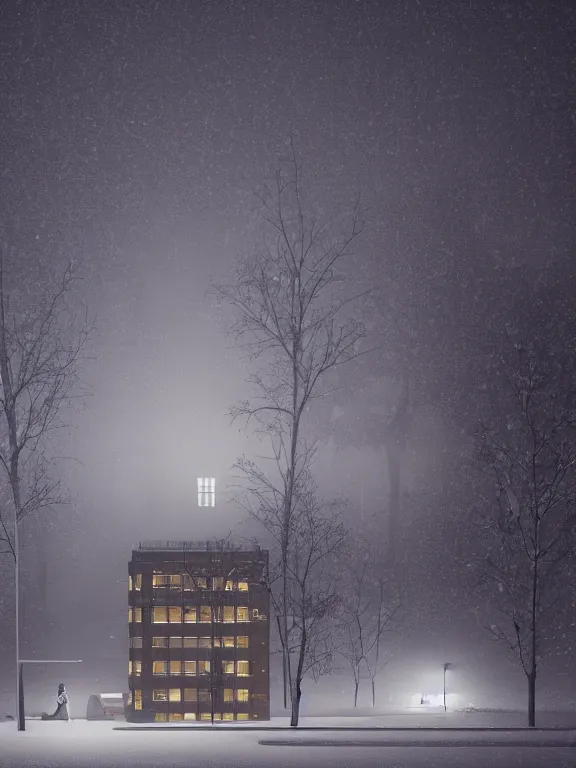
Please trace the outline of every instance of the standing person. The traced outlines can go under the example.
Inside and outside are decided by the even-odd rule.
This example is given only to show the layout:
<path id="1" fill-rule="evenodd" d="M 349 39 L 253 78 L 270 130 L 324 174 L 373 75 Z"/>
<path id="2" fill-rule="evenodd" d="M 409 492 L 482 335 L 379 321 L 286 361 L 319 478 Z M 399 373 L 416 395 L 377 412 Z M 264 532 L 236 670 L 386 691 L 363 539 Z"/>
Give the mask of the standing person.
<path id="1" fill-rule="evenodd" d="M 46 713 L 42 713 L 42 720 L 62 720 L 69 721 L 69 698 L 63 683 L 59 683 L 58 692 L 56 701 L 57 705 L 56 711 L 51 716 Z"/>

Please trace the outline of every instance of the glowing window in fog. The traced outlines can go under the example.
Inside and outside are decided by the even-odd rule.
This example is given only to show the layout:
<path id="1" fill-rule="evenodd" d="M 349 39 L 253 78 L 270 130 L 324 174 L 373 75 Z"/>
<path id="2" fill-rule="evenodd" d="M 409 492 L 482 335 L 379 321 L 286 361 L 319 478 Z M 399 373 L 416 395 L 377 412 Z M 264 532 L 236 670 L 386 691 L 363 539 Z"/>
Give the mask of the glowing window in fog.
<path id="1" fill-rule="evenodd" d="M 198 500 L 198 507 L 215 507 L 215 477 L 203 477 L 201 478 L 197 478 Z"/>

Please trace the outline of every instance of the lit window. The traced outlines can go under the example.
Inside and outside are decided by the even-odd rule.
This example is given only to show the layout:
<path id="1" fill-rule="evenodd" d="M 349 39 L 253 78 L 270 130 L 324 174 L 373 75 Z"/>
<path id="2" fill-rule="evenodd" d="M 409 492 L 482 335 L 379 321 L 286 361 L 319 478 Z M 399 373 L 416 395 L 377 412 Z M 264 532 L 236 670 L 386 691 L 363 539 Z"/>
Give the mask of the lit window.
<path id="1" fill-rule="evenodd" d="M 215 478 L 204 477 L 202 478 L 197 478 L 198 504 L 199 507 L 215 507 Z"/>
<path id="2" fill-rule="evenodd" d="M 142 690 L 138 689 L 134 690 L 134 709 L 137 710 L 142 710 Z"/>
<path id="3" fill-rule="evenodd" d="M 221 713 L 214 713 L 213 715 L 213 719 L 214 721 L 218 721 L 222 720 L 222 716 Z M 209 716 L 210 718 L 210 715 Z"/>
<path id="4" fill-rule="evenodd" d="M 198 662 L 198 666 L 199 674 L 202 675 L 209 674 L 210 672 L 210 661 L 202 660 Z"/>
<path id="5" fill-rule="evenodd" d="M 234 693 L 233 689 L 229 688 L 225 688 L 224 691 L 224 697 L 223 699 L 226 703 L 235 701 L 234 700 Z"/>
<path id="6" fill-rule="evenodd" d="M 166 606 L 154 606 L 153 609 L 153 615 L 152 619 L 153 623 L 168 623 L 168 612 Z"/>
<path id="7" fill-rule="evenodd" d="M 138 607 L 134 608 L 134 620 L 137 624 L 142 622 L 142 609 L 141 607 Z"/>
<path id="8" fill-rule="evenodd" d="M 184 661 L 184 673 L 185 675 L 194 676 L 196 675 L 196 661 Z"/>
<path id="9" fill-rule="evenodd" d="M 185 712 L 183 718 L 185 720 L 196 720 L 196 713 L 190 712 Z"/>
<path id="10" fill-rule="evenodd" d="M 181 700 L 181 689 L 179 688 L 173 688 L 169 689 L 169 701 L 172 702 L 180 702 Z"/>
<path id="11" fill-rule="evenodd" d="M 142 587 L 142 575 L 143 574 L 139 573 L 135 575 L 134 580 L 134 589 L 137 591 L 141 591 Z"/>
<path id="12" fill-rule="evenodd" d="M 249 661 L 243 660 L 237 660 L 237 676 L 249 676 Z"/>
<path id="13" fill-rule="evenodd" d="M 140 676 L 142 671 L 142 662 L 138 660 L 137 660 L 133 662 L 133 670 L 132 674 L 136 676 Z"/>
<path id="14" fill-rule="evenodd" d="M 228 591 L 233 591 L 234 589 L 234 582 L 230 580 L 228 580 L 226 581 L 225 590 Z"/>
<path id="15" fill-rule="evenodd" d="M 233 720 L 234 718 L 234 716 L 232 712 L 224 712 L 223 715 L 222 719 L 225 720 Z"/>
<path id="16" fill-rule="evenodd" d="M 131 642 L 130 644 L 132 648 L 142 648 L 142 637 L 136 637 L 136 636 L 131 638 Z"/>
<path id="17" fill-rule="evenodd" d="M 168 693 L 167 689 L 153 689 L 153 701 L 162 702 L 168 701 Z"/>
<path id="18" fill-rule="evenodd" d="M 168 577 L 164 574 L 156 572 L 157 573 L 153 573 L 152 580 L 152 584 L 153 588 L 160 588 L 168 586 Z"/>
<path id="19" fill-rule="evenodd" d="M 182 713 L 170 713 L 169 716 L 169 720 L 172 721 L 182 721 L 183 717 Z"/>
<path id="20" fill-rule="evenodd" d="M 237 639 L 237 647 L 242 648 L 248 648 L 249 642 L 248 636 L 238 636 Z"/>
<path id="21" fill-rule="evenodd" d="M 223 642 L 223 647 L 234 647 L 234 637 L 230 636 L 226 636 L 222 638 Z"/>
<path id="22" fill-rule="evenodd" d="M 225 623 L 234 623 L 235 618 L 234 615 L 234 606 L 223 606 L 223 619 Z"/>
<path id="23" fill-rule="evenodd" d="M 132 674 L 133 664 L 131 660 L 129 660 L 128 665 L 128 675 L 131 676 Z"/>
<path id="24" fill-rule="evenodd" d="M 200 719 L 204 721 L 209 720 L 213 719 L 212 718 L 210 713 L 201 713 L 200 718 Z M 216 719 L 216 716 L 213 718 Z"/>
<path id="25" fill-rule="evenodd" d="M 211 700 L 210 690 L 208 689 L 199 689 L 198 692 L 198 699 L 199 701 L 210 702 Z"/>
<path id="26" fill-rule="evenodd" d="M 152 647 L 155 648 L 164 648 L 168 647 L 168 638 L 166 637 L 153 637 L 152 640 Z"/>
<path id="27" fill-rule="evenodd" d="M 128 584 L 129 591 L 132 591 L 133 589 L 133 582 L 132 577 L 133 576 L 129 575 Z"/>
<path id="28" fill-rule="evenodd" d="M 186 648 L 196 648 L 198 644 L 198 638 L 194 637 L 184 637 L 183 640 L 183 647 Z"/>
<path id="29" fill-rule="evenodd" d="M 183 638 L 181 637 L 170 637 L 169 640 L 169 647 L 174 648 L 182 648 L 183 644 Z"/>
<path id="30" fill-rule="evenodd" d="M 133 609 L 134 608 L 130 607 L 128 609 L 128 622 L 131 623 L 133 622 Z"/>
<path id="31" fill-rule="evenodd" d="M 161 660 L 156 660 L 152 662 L 153 671 L 153 675 L 168 675 L 168 662 Z"/>
<path id="32" fill-rule="evenodd" d="M 182 578 L 180 574 L 170 575 L 168 577 L 169 585 L 171 589 L 180 589 L 182 584 Z"/>
<path id="33" fill-rule="evenodd" d="M 210 606 L 200 606 L 200 622 L 205 623 L 210 623 L 212 619 L 211 610 Z"/>
<path id="34" fill-rule="evenodd" d="M 238 584 L 238 590 L 241 591 L 248 591 L 248 582 L 246 581 L 239 581 Z"/>
<path id="35" fill-rule="evenodd" d="M 185 591 L 202 590 L 207 590 L 207 581 L 206 577 L 193 575 L 186 573 L 183 576 L 183 586 Z"/>
<path id="36" fill-rule="evenodd" d="M 194 701 L 194 702 L 198 700 L 198 692 L 196 688 L 184 688 L 184 701 L 191 702 L 189 701 Z"/>
<path id="37" fill-rule="evenodd" d="M 236 720 L 248 720 L 249 718 L 248 714 L 246 713 L 238 713 L 236 717 Z"/>
<path id="38" fill-rule="evenodd" d="M 211 638 L 209 637 L 201 637 L 199 638 L 198 639 L 198 647 L 203 649 L 210 648 L 212 647 L 211 642 Z"/>
<path id="39" fill-rule="evenodd" d="M 182 662 L 178 660 L 174 661 L 170 661 L 169 664 L 169 671 L 170 675 L 180 675 L 182 672 Z"/>
<path id="40" fill-rule="evenodd" d="M 249 700 L 249 693 L 248 689 L 237 689 L 236 694 L 236 700 L 239 702 L 248 702 Z"/>
<path id="41" fill-rule="evenodd" d="M 196 607 L 184 607 L 184 623 L 196 623 L 197 617 Z"/>
<path id="42" fill-rule="evenodd" d="M 234 661 L 230 660 L 225 660 L 223 661 L 222 662 L 222 670 L 223 674 L 227 674 L 232 675 L 234 674 Z"/>
<path id="43" fill-rule="evenodd" d="M 165 722 L 169 719 L 166 713 L 155 713 L 155 722 Z"/>
<path id="44" fill-rule="evenodd" d="M 168 618 L 170 623 L 182 623 L 182 608 L 179 606 L 169 606 L 168 609 Z"/>
<path id="45" fill-rule="evenodd" d="M 215 590 L 219 591 L 224 589 L 224 579 L 221 577 L 214 577 L 212 580 L 212 589 Z"/>
<path id="46" fill-rule="evenodd" d="M 248 622 L 249 620 L 249 615 L 248 608 L 246 607 L 238 607 L 237 610 L 237 621 L 240 622 Z"/>

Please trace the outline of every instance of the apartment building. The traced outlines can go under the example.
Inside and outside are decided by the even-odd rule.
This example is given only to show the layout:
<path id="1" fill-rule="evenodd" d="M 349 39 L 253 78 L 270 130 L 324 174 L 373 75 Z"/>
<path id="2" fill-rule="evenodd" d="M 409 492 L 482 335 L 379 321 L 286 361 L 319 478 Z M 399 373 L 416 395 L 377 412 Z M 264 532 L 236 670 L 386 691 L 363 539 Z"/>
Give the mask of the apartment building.
<path id="1" fill-rule="evenodd" d="M 143 542 L 133 551 L 129 567 L 129 700 L 127 716 L 129 720 L 142 722 L 260 720 L 269 720 L 269 596 L 262 579 L 267 567 L 268 552 L 257 547 L 242 547 L 220 542 Z"/>

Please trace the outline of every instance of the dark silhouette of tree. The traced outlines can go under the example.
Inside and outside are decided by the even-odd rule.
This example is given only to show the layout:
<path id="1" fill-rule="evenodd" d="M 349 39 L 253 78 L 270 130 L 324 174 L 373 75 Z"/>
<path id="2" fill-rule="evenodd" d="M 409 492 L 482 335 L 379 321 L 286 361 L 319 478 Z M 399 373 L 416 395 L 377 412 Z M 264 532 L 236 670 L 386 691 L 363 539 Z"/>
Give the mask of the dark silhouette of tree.
<path id="1" fill-rule="evenodd" d="M 245 417 L 247 426 L 251 423 L 271 448 L 265 472 L 248 461 L 238 464 L 256 498 L 271 493 L 281 517 L 279 552 L 282 589 L 280 627 L 284 654 L 285 696 L 289 690 L 296 721 L 299 698 L 296 682 L 299 672 L 293 669 L 288 655 L 290 628 L 290 562 L 298 499 L 307 496 L 301 482 L 308 483 L 314 451 L 314 441 L 306 430 L 312 405 L 329 393 L 333 372 L 360 354 L 364 327 L 354 314 L 356 294 L 341 296 L 340 278 L 352 246 L 362 231 L 363 225 L 359 207 L 355 206 L 339 232 L 338 221 L 321 222 L 305 204 L 301 169 L 292 144 L 288 159 L 281 163 L 272 188 L 266 188 L 261 196 L 262 238 L 255 252 L 239 261 L 232 285 L 216 287 L 216 296 L 234 310 L 232 329 L 235 338 L 249 353 L 255 369 L 250 380 L 254 387 L 254 396 L 232 409 L 233 418 Z"/>
<path id="2" fill-rule="evenodd" d="M 516 346 L 508 367 L 502 362 L 495 373 L 487 416 L 480 426 L 477 437 L 477 459 L 488 481 L 488 491 L 484 497 L 478 524 L 482 546 L 476 565 L 481 587 L 486 591 L 488 604 L 500 613 L 489 622 L 492 635 L 506 643 L 517 655 L 528 682 L 528 724 L 535 727 L 536 687 L 539 666 L 548 649 L 547 628 L 561 601 L 567 582 L 565 569 L 573 552 L 576 527 L 576 371 L 573 358 L 564 353 L 555 355 L 533 344 Z"/>

